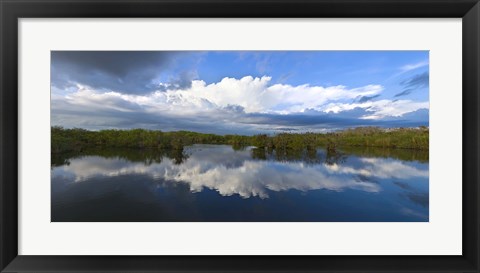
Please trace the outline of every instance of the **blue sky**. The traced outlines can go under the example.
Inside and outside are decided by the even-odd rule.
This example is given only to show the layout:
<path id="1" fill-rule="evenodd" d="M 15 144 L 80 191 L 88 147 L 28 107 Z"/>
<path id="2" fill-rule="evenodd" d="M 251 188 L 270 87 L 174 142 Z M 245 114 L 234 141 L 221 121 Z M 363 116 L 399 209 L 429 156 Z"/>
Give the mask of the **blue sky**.
<path id="1" fill-rule="evenodd" d="M 243 134 L 316 131 L 321 132 L 360 126 L 405 127 L 428 125 L 429 99 L 429 51 L 196 51 L 53 51 L 51 57 L 52 125 L 60 125 L 68 128 L 77 127 L 95 130 L 114 128 L 120 129 L 141 128 L 164 130 L 188 130 L 221 134 Z"/>

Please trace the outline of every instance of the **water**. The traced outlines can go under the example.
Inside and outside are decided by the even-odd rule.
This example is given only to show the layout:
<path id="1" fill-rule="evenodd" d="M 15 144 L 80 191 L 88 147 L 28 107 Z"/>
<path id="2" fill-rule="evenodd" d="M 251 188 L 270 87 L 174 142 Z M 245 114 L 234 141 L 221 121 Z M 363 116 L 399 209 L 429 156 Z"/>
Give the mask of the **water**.
<path id="1" fill-rule="evenodd" d="M 393 222 L 429 221 L 429 189 L 428 152 L 417 152 L 406 150 L 360 149 L 345 149 L 334 154 L 328 154 L 320 148 L 316 152 L 288 153 L 275 153 L 248 147 L 234 150 L 230 145 L 192 145 L 181 151 L 132 150 L 128 149 L 91 150 L 75 154 L 56 155 L 52 157 L 51 182 L 52 222 L 94 222 L 127 221 L 131 222 L 200 221 L 295 221 L 360 222 L 383 221 Z"/>

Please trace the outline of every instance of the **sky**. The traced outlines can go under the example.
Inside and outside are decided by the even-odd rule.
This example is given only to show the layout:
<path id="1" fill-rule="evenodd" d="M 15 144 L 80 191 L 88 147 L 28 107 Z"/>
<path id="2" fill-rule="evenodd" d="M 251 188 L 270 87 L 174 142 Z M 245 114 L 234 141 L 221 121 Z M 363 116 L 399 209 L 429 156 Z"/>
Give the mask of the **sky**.
<path id="1" fill-rule="evenodd" d="M 91 130 L 140 128 L 167 131 L 187 130 L 205 133 L 250 135 L 261 133 L 273 134 L 283 132 L 326 132 L 361 126 L 377 126 L 386 128 L 428 126 L 429 114 L 429 51 L 51 51 L 51 126 L 62 126 L 66 128 L 82 128 Z"/>

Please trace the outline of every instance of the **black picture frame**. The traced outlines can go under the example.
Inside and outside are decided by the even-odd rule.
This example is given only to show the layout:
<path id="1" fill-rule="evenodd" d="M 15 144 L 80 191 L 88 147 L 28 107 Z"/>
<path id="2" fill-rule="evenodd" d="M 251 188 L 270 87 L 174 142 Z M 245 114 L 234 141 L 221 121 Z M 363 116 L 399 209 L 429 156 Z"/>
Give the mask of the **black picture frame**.
<path id="1" fill-rule="evenodd" d="M 1 81 L 0 100 L 1 117 L 0 122 L 0 210 L 1 214 L 0 231 L 0 272 L 185 272 L 382 272 L 479 272 L 479 169 L 479 118 L 480 12 L 479 0 L 260 0 L 119 0 L 115 1 L 101 0 L 0 0 L 1 29 L 0 34 Z M 463 54 L 463 110 L 463 144 L 463 199 L 462 204 L 463 228 L 463 255 L 455 256 L 30 256 L 18 255 L 18 151 L 18 18 L 53 18 L 74 18 L 103 17 L 107 18 L 158 17 L 261 17 L 269 18 L 288 17 L 346 17 L 357 18 L 361 17 L 380 18 L 396 17 L 415 18 L 462 18 Z"/>

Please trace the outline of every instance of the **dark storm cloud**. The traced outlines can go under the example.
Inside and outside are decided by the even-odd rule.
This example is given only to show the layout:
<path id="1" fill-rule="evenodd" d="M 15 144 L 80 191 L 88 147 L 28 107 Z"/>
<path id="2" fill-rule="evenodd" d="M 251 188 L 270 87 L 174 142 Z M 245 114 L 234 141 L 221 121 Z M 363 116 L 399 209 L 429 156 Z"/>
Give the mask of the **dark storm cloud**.
<path id="1" fill-rule="evenodd" d="M 394 97 L 398 97 L 405 96 L 410 94 L 417 89 L 425 88 L 429 87 L 429 72 L 425 72 L 421 74 L 417 74 L 410 78 L 403 81 L 399 84 L 405 88 L 400 92 L 394 95 Z"/>
<path id="2" fill-rule="evenodd" d="M 224 110 L 231 113 L 238 114 L 245 114 L 245 108 L 239 105 L 232 105 L 230 104 L 225 107 L 223 107 Z"/>
<path id="3" fill-rule="evenodd" d="M 158 89 L 158 85 L 154 81 L 162 72 L 171 67 L 173 61 L 178 52 L 128 51 L 51 51 L 51 74 L 52 86 L 62 89 L 76 83 L 90 86 L 94 88 L 101 89 L 112 90 L 125 93 L 145 93 Z M 191 75 L 185 72 L 180 74 L 179 78 L 175 79 L 174 85 L 184 87 L 188 85 L 188 79 Z"/>
<path id="4" fill-rule="evenodd" d="M 191 87 L 192 81 L 196 79 L 199 75 L 194 71 L 183 71 L 180 73 L 175 77 L 169 79 L 168 83 L 158 87 L 158 90 L 163 91 L 169 90 L 172 89 L 186 89 Z"/>
<path id="5" fill-rule="evenodd" d="M 429 73 L 427 72 L 423 72 L 425 73 L 415 75 L 412 77 L 408 79 L 401 82 L 400 84 L 406 88 L 421 88 L 428 87 L 429 85 Z"/>
<path id="6" fill-rule="evenodd" d="M 394 97 L 399 97 L 408 95 L 414 90 L 412 89 L 406 89 L 401 92 L 394 95 Z"/>
<path id="7" fill-rule="evenodd" d="M 379 94 L 371 96 L 363 96 L 359 98 L 358 102 L 361 103 L 369 101 L 379 97 L 381 95 Z"/>

